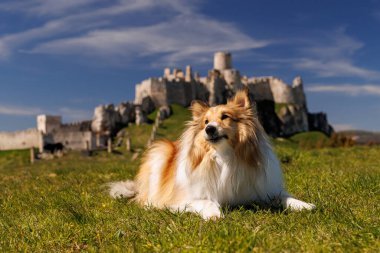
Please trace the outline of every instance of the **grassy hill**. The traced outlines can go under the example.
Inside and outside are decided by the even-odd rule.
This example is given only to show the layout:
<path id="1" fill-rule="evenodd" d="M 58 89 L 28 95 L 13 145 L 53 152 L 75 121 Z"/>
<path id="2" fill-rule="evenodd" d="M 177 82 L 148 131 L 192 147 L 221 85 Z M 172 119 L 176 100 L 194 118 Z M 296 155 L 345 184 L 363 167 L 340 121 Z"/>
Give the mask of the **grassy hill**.
<path id="1" fill-rule="evenodd" d="M 34 165 L 29 164 L 28 151 L 18 151 L 0 152 L 0 252 L 19 251 L 37 252 L 42 251 L 114 251 L 118 252 L 135 251 L 183 251 L 198 252 L 202 251 L 257 252 L 359 252 L 377 252 L 380 247 L 380 178 L 380 147 L 362 147 L 327 149 L 301 150 L 295 143 L 301 139 L 312 139 L 316 136 L 306 134 L 289 141 L 275 141 L 275 149 L 282 162 L 285 177 L 289 191 L 299 198 L 317 204 L 317 209 L 312 212 L 295 212 L 263 210 L 254 207 L 225 210 L 225 218 L 217 221 L 204 221 L 196 215 L 187 213 L 172 213 L 166 210 L 145 210 L 134 204 L 121 200 L 113 200 L 108 196 L 104 185 L 109 182 L 133 177 L 138 167 L 139 159 L 131 161 L 133 154 L 120 147 L 118 153 L 110 154 L 103 152 L 95 153 L 93 157 L 86 157 L 74 151 L 62 158 L 49 161 L 37 161 Z M 158 137 L 178 138 L 184 127 L 183 122 L 191 115 L 183 108 L 174 105 L 172 117 L 166 120 L 158 131 Z M 142 149 L 147 141 L 151 126 L 147 125 L 141 127 L 131 126 L 127 129 L 131 137 L 134 149 Z"/>

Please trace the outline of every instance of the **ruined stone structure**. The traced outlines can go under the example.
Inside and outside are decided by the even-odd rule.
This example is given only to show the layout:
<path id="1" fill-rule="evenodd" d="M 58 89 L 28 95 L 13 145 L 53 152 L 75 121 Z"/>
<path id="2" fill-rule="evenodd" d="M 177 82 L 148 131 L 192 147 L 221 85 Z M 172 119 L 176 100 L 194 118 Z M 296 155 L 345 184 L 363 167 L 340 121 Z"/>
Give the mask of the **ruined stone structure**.
<path id="1" fill-rule="evenodd" d="M 136 86 L 136 91 L 135 104 L 142 105 L 142 109 L 145 113 L 149 113 L 156 108 L 157 108 L 175 103 L 183 105 L 189 105 L 191 101 L 197 98 L 201 98 L 206 99 L 207 95 L 207 89 L 198 81 L 196 81 L 192 73 L 190 66 L 187 66 L 185 75 L 180 69 L 175 69 L 171 72 L 167 67 L 164 71 L 164 76 L 159 78 L 150 78 L 137 85 Z M 143 106 L 146 104 L 151 102 L 154 106 Z"/>
<path id="2" fill-rule="evenodd" d="M 23 149 L 35 147 L 42 151 L 44 146 L 47 144 L 52 144 L 59 143 L 63 144 L 66 149 L 75 150 L 93 149 L 96 145 L 96 137 L 95 133 L 91 131 L 91 121 L 86 121 L 74 123 L 63 124 L 61 120 L 61 116 L 39 115 L 37 118 L 37 124 L 36 128 L 22 131 L 10 132 L 0 132 L 0 150 L 4 150 Z"/>
<path id="3" fill-rule="evenodd" d="M 38 148 L 41 146 L 42 140 L 42 135 L 36 128 L 34 129 L 29 129 L 21 131 L 9 132 L 0 132 L 0 150 L 8 150 L 23 149 L 32 148 L 30 147 Z"/>
<path id="4" fill-rule="evenodd" d="M 43 144 L 62 143 L 66 149 L 75 150 L 93 149 L 96 145 L 96 138 L 95 134 L 91 130 L 91 121 L 76 122 L 67 124 L 63 124 L 61 120 L 61 116 L 39 115 L 37 118 L 37 130 L 42 134 L 43 138 Z"/>
<path id="5" fill-rule="evenodd" d="M 191 66 L 186 66 L 185 73 L 180 69 L 173 69 L 165 68 L 162 77 L 147 79 L 136 85 L 135 102 L 125 102 L 117 106 L 111 105 L 101 105 L 95 108 L 93 120 L 67 124 L 63 124 L 60 116 L 41 115 L 37 117 L 37 128 L 10 133 L 0 133 L 0 150 L 15 149 L 23 149 L 33 147 L 41 147 L 48 143 L 62 143 L 66 149 L 80 150 L 101 147 L 106 147 L 109 137 L 115 136 L 118 131 L 130 123 L 139 125 L 147 122 L 147 114 L 156 109 L 160 109 L 161 120 L 169 116 L 171 112 L 170 105 L 174 103 L 184 106 L 189 106 L 194 99 L 205 101 L 212 105 L 224 103 L 239 89 L 247 88 L 254 103 L 257 114 L 267 133 L 272 136 L 289 136 L 298 132 L 313 131 L 320 131 L 329 135 L 334 131 L 328 123 L 326 113 L 308 113 L 306 98 L 301 77 L 296 77 L 291 86 L 280 79 L 272 76 L 264 77 L 251 77 L 241 76 L 240 72 L 233 68 L 231 53 L 226 52 L 217 52 L 214 56 L 214 66 L 205 77 L 200 77 L 198 73 L 193 73 Z"/>
<path id="6" fill-rule="evenodd" d="M 98 148 L 106 147 L 108 138 L 115 135 L 117 131 L 126 126 L 130 123 L 134 123 L 136 119 L 136 109 L 142 106 L 136 106 L 131 102 L 124 102 L 117 106 L 111 105 L 101 105 L 95 108 L 94 112 L 94 116 L 92 120 L 63 124 L 61 116 L 43 115 L 37 116 L 37 125 L 35 129 L 30 129 L 22 131 L 10 132 L 0 132 L 0 150 L 24 149 L 34 147 L 39 148 L 41 151 L 46 144 L 52 144 L 61 143 L 65 149 L 74 150 L 92 150 Z M 141 112 L 141 118 L 146 118 L 145 114 Z"/>
<path id="7" fill-rule="evenodd" d="M 189 106 L 192 100 L 196 99 L 208 102 L 211 105 L 215 105 L 225 103 L 229 97 L 233 96 L 236 91 L 245 87 L 249 90 L 252 99 L 255 103 L 258 116 L 268 134 L 272 136 L 289 136 L 296 133 L 312 130 L 322 131 L 328 135 L 332 133 L 333 129 L 328 123 L 325 114 L 313 114 L 308 112 L 306 98 L 301 77 L 296 77 L 291 86 L 287 84 L 282 80 L 274 76 L 262 77 L 251 77 L 241 76 L 240 72 L 233 68 L 231 53 L 226 52 L 217 52 L 214 56 L 214 65 L 213 69 L 209 71 L 206 77 L 193 76 L 191 67 L 187 65 L 185 74 L 179 69 L 165 69 L 163 77 L 155 78 L 150 78 L 136 85 L 136 90 L 135 105 L 143 104 L 150 100 L 156 108 L 174 103 L 184 106 Z M 155 108 L 150 107 L 150 110 L 143 110 L 146 114 Z"/>

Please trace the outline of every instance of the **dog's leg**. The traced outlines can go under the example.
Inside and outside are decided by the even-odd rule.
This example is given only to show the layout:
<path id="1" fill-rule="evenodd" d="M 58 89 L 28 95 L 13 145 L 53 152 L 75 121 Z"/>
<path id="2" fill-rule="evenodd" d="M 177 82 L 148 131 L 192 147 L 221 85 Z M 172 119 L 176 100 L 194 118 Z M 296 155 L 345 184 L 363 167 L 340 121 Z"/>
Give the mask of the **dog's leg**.
<path id="1" fill-rule="evenodd" d="M 288 195 L 283 195 L 281 198 L 281 200 L 283 207 L 289 209 L 293 211 L 310 210 L 314 209 L 315 207 L 315 205 L 313 204 L 304 202 L 300 200 L 294 198 Z"/>
<path id="2" fill-rule="evenodd" d="M 209 200 L 194 200 L 190 202 L 183 205 L 177 206 L 172 207 L 172 209 L 179 211 L 193 212 L 199 214 L 203 219 L 208 220 L 212 220 L 224 217 L 220 209 L 220 205 L 216 202 Z"/>
<path id="3" fill-rule="evenodd" d="M 108 185 L 109 189 L 109 193 L 111 197 L 116 198 L 131 198 L 135 196 L 137 194 L 135 182 L 130 180 L 126 181 L 117 182 L 109 183 Z"/>

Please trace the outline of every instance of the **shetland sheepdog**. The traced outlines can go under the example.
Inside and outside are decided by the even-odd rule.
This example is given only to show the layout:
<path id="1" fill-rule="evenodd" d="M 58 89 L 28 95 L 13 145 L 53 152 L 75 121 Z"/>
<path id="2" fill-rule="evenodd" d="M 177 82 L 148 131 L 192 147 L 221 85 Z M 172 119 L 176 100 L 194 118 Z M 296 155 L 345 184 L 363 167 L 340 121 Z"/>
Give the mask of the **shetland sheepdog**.
<path id="1" fill-rule="evenodd" d="M 235 96 L 225 104 L 211 107 L 202 102 L 196 101 L 191 104 L 192 120 L 187 124 L 187 128 L 178 141 L 174 142 L 163 140 L 158 141 L 152 144 L 145 153 L 138 173 L 134 181 L 115 182 L 110 184 L 110 195 L 116 198 L 121 197 L 130 198 L 145 207 L 168 208 L 174 211 L 195 212 L 205 219 L 215 219 L 223 217 L 221 207 L 226 206 L 248 205 L 254 203 L 272 204 L 276 201 L 286 209 L 295 210 L 312 210 L 315 206 L 292 197 L 285 189 L 279 162 L 271 147 L 266 135 L 253 110 L 247 90 L 237 92 Z"/>

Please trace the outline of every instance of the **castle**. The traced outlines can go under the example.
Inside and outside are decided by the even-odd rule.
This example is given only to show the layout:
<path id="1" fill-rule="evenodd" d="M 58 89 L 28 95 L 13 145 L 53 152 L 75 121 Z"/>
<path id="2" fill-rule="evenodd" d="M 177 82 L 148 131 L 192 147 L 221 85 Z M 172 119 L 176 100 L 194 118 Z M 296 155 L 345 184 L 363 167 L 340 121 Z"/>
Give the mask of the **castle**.
<path id="1" fill-rule="evenodd" d="M 275 137 L 286 137 L 300 132 L 313 131 L 321 131 L 328 135 L 334 131 L 328 123 L 326 113 L 308 113 L 306 98 L 301 77 L 296 77 L 291 86 L 280 79 L 272 76 L 264 77 L 253 77 L 241 76 L 240 72 L 233 68 L 231 54 L 227 52 L 217 52 L 214 56 L 214 65 L 206 77 L 200 77 L 198 73 L 193 73 L 191 66 L 187 66 L 185 72 L 179 69 L 164 68 L 163 77 L 147 79 L 136 85 L 135 102 L 124 102 L 117 106 L 111 105 L 101 105 L 95 108 L 93 120 L 67 124 L 63 124 L 60 116 L 37 115 L 37 128 L 9 133 L 0 131 L 0 150 L 39 147 L 41 151 L 46 143 L 62 143 L 67 149 L 80 150 L 89 150 L 104 146 L 108 138 L 116 135 L 118 131 L 130 123 L 141 124 L 147 121 L 146 115 L 158 108 L 163 117 L 168 117 L 170 113 L 170 104 L 175 103 L 184 106 L 189 106 L 194 99 L 205 101 L 212 105 L 224 103 L 239 89 L 247 88 L 254 103 L 257 114 L 264 128 L 269 135 Z"/>
<path id="2" fill-rule="evenodd" d="M 314 130 L 323 132 L 329 135 L 334 131 L 328 123 L 326 114 L 322 113 L 309 113 L 307 107 L 306 98 L 301 77 L 296 77 L 291 86 L 287 84 L 279 78 L 271 76 L 265 77 L 253 77 L 241 76 L 240 72 L 233 68 L 231 54 L 227 52 L 217 52 L 214 56 L 214 65 L 213 69 L 209 71 L 207 77 L 200 77 L 197 73 L 193 74 L 191 66 L 186 67 L 185 73 L 179 69 L 173 69 L 172 71 L 168 68 L 164 69 L 163 77 L 155 78 L 150 78 L 136 85 L 136 95 L 134 103 L 141 106 L 147 114 L 155 108 L 175 103 L 188 107 L 193 99 L 205 101 L 212 105 L 224 103 L 239 89 L 248 88 L 251 97 L 254 102 L 258 116 L 268 134 L 275 137 L 282 136 L 289 136 L 299 132 L 304 132 Z"/>

